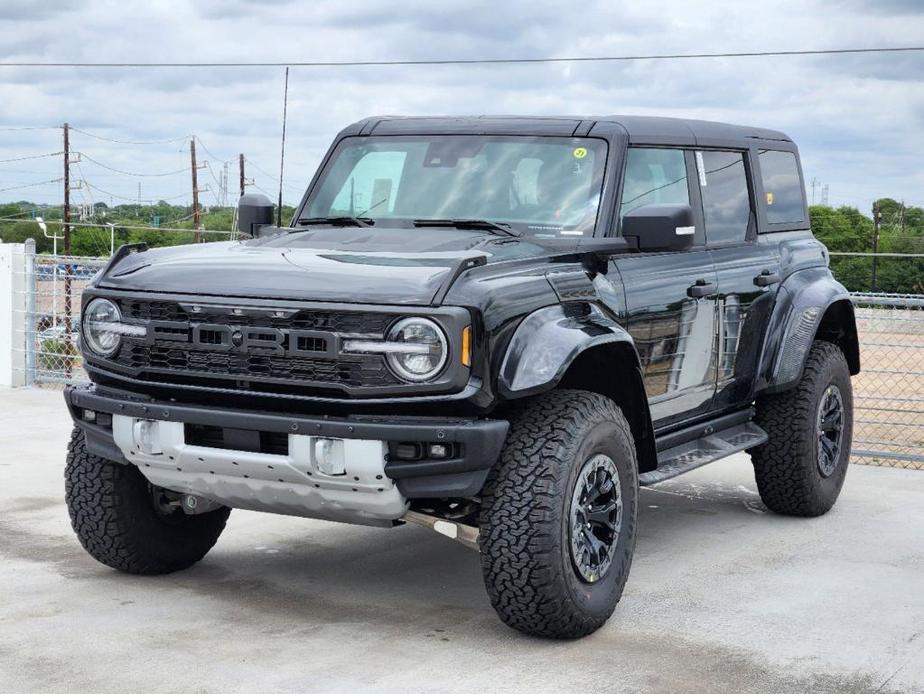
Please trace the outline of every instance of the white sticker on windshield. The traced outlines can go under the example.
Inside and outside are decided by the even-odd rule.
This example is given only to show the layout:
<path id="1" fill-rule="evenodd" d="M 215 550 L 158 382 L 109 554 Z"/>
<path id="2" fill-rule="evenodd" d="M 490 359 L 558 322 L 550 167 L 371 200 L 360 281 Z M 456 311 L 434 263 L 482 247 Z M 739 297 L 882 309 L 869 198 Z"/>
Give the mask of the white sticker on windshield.
<path id="1" fill-rule="evenodd" d="M 701 187 L 706 187 L 707 185 L 706 175 L 704 162 L 703 157 L 703 153 L 700 151 L 696 151 L 695 156 L 699 180 Z"/>

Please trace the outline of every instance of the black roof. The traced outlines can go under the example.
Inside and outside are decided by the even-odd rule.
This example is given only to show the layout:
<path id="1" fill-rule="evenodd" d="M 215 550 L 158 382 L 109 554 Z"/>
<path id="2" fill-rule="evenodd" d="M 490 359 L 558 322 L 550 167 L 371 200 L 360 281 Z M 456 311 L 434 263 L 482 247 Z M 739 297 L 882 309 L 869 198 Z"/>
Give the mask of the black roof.
<path id="1" fill-rule="evenodd" d="M 693 144 L 707 146 L 750 145 L 756 140 L 780 144 L 791 143 L 791 139 L 782 132 L 763 128 L 735 125 L 711 121 L 665 117 L 612 115 L 599 117 L 477 116 L 414 117 L 384 116 L 366 118 L 347 128 L 343 134 L 384 135 L 413 134 L 522 134 L 565 136 L 593 135 L 595 129 L 609 128 L 623 131 L 630 143 L 649 144 Z"/>

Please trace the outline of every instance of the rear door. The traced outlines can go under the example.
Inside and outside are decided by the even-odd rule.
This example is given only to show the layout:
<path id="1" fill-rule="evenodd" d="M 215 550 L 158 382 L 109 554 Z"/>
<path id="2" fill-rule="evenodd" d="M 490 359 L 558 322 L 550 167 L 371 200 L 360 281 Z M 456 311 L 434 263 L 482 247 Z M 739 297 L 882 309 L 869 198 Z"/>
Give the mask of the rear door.
<path id="1" fill-rule="evenodd" d="M 635 208 L 653 204 L 690 204 L 697 219 L 694 247 L 684 251 L 617 255 L 613 259 L 624 282 L 628 312 L 627 329 L 633 337 L 640 359 L 652 416 L 656 428 L 707 412 L 712 404 L 715 387 L 717 278 L 709 252 L 706 247 L 692 152 L 677 148 L 631 147 L 628 151 L 618 219 Z"/>
<path id="2" fill-rule="evenodd" d="M 780 280 L 780 263 L 778 245 L 758 238 L 755 191 L 749 151 L 711 150 L 698 150 L 695 155 L 698 181 L 702 203 L 706 243 L 714 264 L 718 280 L 717 310 L 718 324 L 717 382 L 713 409 L 722 410 L 745 404 L 750 400 L 760 351 Z"/>

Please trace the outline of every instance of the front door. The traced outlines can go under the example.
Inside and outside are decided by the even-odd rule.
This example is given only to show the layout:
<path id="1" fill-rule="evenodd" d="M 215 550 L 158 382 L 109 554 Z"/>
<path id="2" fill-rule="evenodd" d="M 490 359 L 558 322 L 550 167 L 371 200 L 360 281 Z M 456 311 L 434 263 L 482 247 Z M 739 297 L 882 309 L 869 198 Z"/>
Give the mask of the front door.
<path id="1" fill-rule="evenodd" d="M 697 214 L 698 204 L 693 154 L 682 149 L 632 147 L 628 152 L 619 218 L 635 208 L 652 204 L 691 204 L 697 219 L 694 247 L 687 251 L 617 255 L 613 259 L 625 286 L 628 313 L 626 326 L 633 338 L 640 358 L 654 426 L 660 427 L 707 412 L 712 407 L 716 377 L 717 317 L 717 277 L 709 251 L 705 246 L 701 215 Z"/>

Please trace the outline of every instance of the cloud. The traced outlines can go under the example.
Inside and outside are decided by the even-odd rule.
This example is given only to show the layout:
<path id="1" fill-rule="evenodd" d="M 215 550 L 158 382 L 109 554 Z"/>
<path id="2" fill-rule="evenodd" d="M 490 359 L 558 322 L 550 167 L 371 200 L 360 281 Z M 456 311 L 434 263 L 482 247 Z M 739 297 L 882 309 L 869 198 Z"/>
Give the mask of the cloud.
<path id="1" fill-rule="evenodd" d="M 911 44 L 920 31 L 908 18 L 919 2 L 856 0 L 823 3 L 788 0 L 731 4 L 716 0 L 687 5 L 660 0 L 632 3 L 590 0 L 577 11 L 552 0 L 410 2 L 319 0 L 155 0 L 145 3 L 7 2 L 0 4 L 0 39 L 4 61 L 249 61 L 470 58 L 643 54 Z M 800 144 L 807 176 L 828 183 L 832 199 L 864 201 L 885 194 L 924 204 L 916 161 L 924 148 L 924 57 L 907 53 L 853 56 L 717 59 L 527 65 L 292 68 L 290 79 L 286 198 L 295 201 L 333 136 L 348 123 L 371 114 L 458 114 L 503 113 L 586 115 L 633 113 L 697 117 L 758 125 L 787 131 Z M 277 184 L 283 70 L 272 68 L 144 69 L 0 69 L 0 159 L 60 149 L 60 131 L 2 131 L 2 127 L 69 123 L 116 140 L 156 140 L 197 134 L 211 153 L 199 153 L 215 171 L 244 152 L 259 186 L 271 191 Z M 74 147 L 117 169 L 156 172 L 181 168 L 188 160 L 188 144 L 124 145 L 74 134 Z M 137 196 L 138 179 L 147 197 L 168 197 L 189 189 L 188 176 L 132 179 L 85 162 L 81 170 L 90 183 L 121 196 Z M 6 173 L 0 163 L 0 180 L 41 180 L 41 175 Z M 45 171 L 49 162 L 15 170 Z"/>

